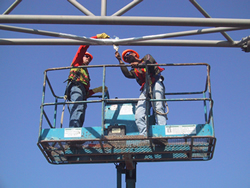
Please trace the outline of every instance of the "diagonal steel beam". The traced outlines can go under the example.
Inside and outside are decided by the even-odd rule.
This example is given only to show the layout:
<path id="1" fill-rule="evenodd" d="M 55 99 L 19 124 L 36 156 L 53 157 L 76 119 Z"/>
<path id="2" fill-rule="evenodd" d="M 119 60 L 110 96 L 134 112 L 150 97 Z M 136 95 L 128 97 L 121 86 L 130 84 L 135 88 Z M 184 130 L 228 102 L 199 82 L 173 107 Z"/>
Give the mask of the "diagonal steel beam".
<path id="1" fill-rule="evenodd" d="M 102 40 L 95 39 L 89 38 L 83 36 L 79 36 L 65 33 L 60 33 L 48 31 L 33 29 L 19 27 L 3 25 L 0 25 L 0 29 L 5 30 L 21 32 L 26 33 L 41 35 L 64 38 L 78 40 L 84 42 L 88 42 L 94 44 L 103 44 Z"/>
<path id="2" fill-rule="evenodd" d="M 83 6 L 75 0 L 68 0 L 68 2 L 69 2 L 82 12 L 86 15 L 89 16 L 95 16 L 95 15 Z"/>
<path id="3" fill-rule="evenodd" d="M 211 17 L 198 3 L 194 0 L 189 0 L 203 15 L 207 18 L 211 18 Z M 222 31 L 221 33 L 229 42 L 233 42 L 233 40 L 226 32 Z"/>
<path id="4" fill-rule="evenodd" d="M 149 40 L 158 39 L 168 38 L 177 37 L 187 36 L 204 34 L 213 33 L 224 31 L 242 30 L 244 28 L 228 27 L 219 27 L 215 28 L 212 28 L 196 30 L 185 31 L 177 32 L 162 34 L 153 35 L 138 37 L 122 39 L 116 40 L 115 44 L 119 45 L 128 44 L 129 42 L 133 42 Z"/>
<path id="5" fill-rule="evenodd" d="M 122 15 L 134 7 L 138 4 L 144 0 L 133 0 L 133 1 L 118 11 L 111 16 L 121 16 Z"/>
<path id="6" fill-rule="evenodd" d="M 135 42 L 131 42 L 128 44 L 123 44 L 123 46 L 187 46 L 192 47 L 190 46 L 199 47 L 236 47 L 240 48 L 241 46 L 238 44 L 242 41 L 234 41 L 234 43 L 228 42 L 229 41 L 213 40 L 170 40 L 163 39 L 159 40 L 141 41 Z M 88 42 L 85 42 L 69 39 L 27 39 L 29 38 L 24 39 L 4 38 L 6 39 L 0 39 L 0 45 L 83 45 L 81 44 L 90 45 L 95 45 Z M 111 44 L 106 43 L 102 45 L 113 45 L 110 43 Z"/>
<path id="7" fill-rule="evenodd" d="M 0 25 L 0 29 L 4 30 L 20 32 L 47 36 L 65 38 L 77 40 L 85 42 L 89 42 L 92 44 L 100 44 L 98 45 L 107 44 L 115 44 L 120 45 L 127 44 L 131 42 L 141 41 L 166 38 L 194 35 L 212 33 L 223 31 L 229 31 L 242 29 L 243 28 L 227 27 L 212 28 L 208 29 L 194 30 L 187 31 L 177 32 L 162 34 L 145 36 L 121 39 L 117 39 L 101 40 L 89 38 L 83 36 L 71 35 L 73 34 L 60 33 L 48 31 L 33 29 L 18 27 L 6 25 Z"/>
<path id="8" fill-rule="evenodd" d="M 3 14 L 5 15 L 10 13 L 22 0 L 16 0 Z"/>

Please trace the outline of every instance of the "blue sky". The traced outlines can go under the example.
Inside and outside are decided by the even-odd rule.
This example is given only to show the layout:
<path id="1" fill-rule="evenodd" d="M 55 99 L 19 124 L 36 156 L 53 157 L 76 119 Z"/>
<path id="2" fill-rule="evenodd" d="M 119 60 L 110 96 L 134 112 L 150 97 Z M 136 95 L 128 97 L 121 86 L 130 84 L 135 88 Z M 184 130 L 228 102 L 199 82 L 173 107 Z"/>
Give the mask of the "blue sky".
<path id="1" fill-rule="evenodd" d="M 48 163 L 37 146 L 41 102 L 42 96 L 43 71 L 48 68 L 69 66 L 79 46 L 41 46 L 1 45 L 0 50 L 0 61 L 1 65 L 0 84 L 1 89 L 0 98 L 1 109 L 0 118 L 1 131 L 0 136 L 0 187 L 6 188 L 79 187 L 116 187 L 116 172 L 114 164 L 88 164 L 55 166 Z M 141 163 L 137 164 L 137 180 L 136 187 L 140 188 L 149 187 L 186 187 L 191 188 L 202 187 L 206 188 L 215 187 L 250 187 L 249 145 L 248 147 L 250 102 L 249 82 L 250 54 L 244 52 L 239 48 L 189 47 L 178 47 L 120 46 L 120 52 L 128 48 L 134 48 L 142 56 L 148 52 L 154 57 L 158 63 L 190 63 L 203 62 L 211 65 L 212 97 L 214 101 L 214 114 L 215 134 L 217 141 L 213 160 L 205 162 L 175 162 Z M 15 26 L 67 33 L 89 37 L 105 32 L 112 37 L 117 36 L 121 38 L 135 37 L 196 29 L 192 27 L 150 26 L 114 26 L 35 24 L 8 24 Z M 123 16 L 195 17 L 203 17 L 189 1 L 145 0 Z M 80 11 L 66 1 L 34 0 L 23 0 L 11 14 L 60 15 L 83 15 Z M 250 5 L 249 0 L 225 0 L 215 1 L 196 0 L 213 18 L 235 18 L 250 19 L 249 9 Z M 199 70 L 173 69 L 166 69 L 165 74 L 166 92 L 184 91 L 203 88 L 201 81 L 202 75 Z M 108 71 L 107 82 L 111 98 L 137 98 L 139 94 L 139 87 L 134 80 L 127 80 L 118 69 Z M 187 104 L 179 107 L 171 103 L 168 124 L 188 124 L 203 120 L 196 113 L 200 113 L 193 105 Z M 117 64 L 112 46 L 90 46 L 88 51 L 93 54 L 94 58 L 91 64 Z M 95 126 L 100 124 L 100 114 L 96 112 L 95 107 L 88 107 L 84 126 Z M 63 93 L 65 86 L 63 82 L 67 78 L 68 72 L 63 72 L 52 76 L 57 93 Z M 47 38 L 47 37 L 0 30 L 0 38 Z M 131 1 L 107 0 L 107 15 L 111 15 Z M 101 1 L 94 0 L 90 1 L 79 0 L 79 2 L 96 15 L 100 15 L 100 7 Z M 221 34 L 210 34 L 196 37 L 191 36 L 178 38 L 185 39 L 225 40 Z M 91 71 L 91 88 L 101 86 L 101 71 Z M 233 40 L 239 41 L 250 34 L 249 30 L 227 32 Z M 0 0 L 0 12 L 3 13 L 14 1 L 6 0 Z M 65 122 L 69 121 L 66 114 Z"/>

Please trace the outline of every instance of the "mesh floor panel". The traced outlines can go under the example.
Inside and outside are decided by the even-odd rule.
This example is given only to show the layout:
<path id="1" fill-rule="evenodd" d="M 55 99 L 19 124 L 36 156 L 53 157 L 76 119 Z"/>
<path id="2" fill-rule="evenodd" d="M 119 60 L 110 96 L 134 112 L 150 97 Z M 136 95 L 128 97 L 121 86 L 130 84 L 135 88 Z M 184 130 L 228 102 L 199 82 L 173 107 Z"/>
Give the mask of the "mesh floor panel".
<path id="1" fill-rule="evenodd" d="M 42 141 L 38 143 L 39 148 L 40 148 L 48 161 L 53 164 L 89 163 L 113 163 L 122 162 L 128 159 L 137 162 L 169 161 L 187 161 L 208 160 L 212 159 L 216 140 L 214 137 L 190 137 L 188 138 L 156 138 L 132 140 L 124 139 L 119 140 L 115 139 L 103 140 L 98 141 L 94 140 L 90 141 L 79 140 L 65 141 Z"/>

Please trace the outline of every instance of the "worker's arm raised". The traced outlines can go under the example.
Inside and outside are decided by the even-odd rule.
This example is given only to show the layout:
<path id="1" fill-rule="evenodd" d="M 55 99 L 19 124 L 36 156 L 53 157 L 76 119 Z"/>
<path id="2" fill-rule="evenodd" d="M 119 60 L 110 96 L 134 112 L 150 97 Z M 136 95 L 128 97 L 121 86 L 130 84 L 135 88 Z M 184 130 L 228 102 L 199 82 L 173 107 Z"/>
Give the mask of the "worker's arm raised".
<path id="1" fill-rule="evenodd" d="M 125 77 L 130 78 L 135 78 L 135 77 L 127 68 L 127 67 L 122 66 L 121 69 Z M 124 64 L 124 62 L 122 60 L 120 55 L 118 51 L 116 51 L 115 54 L 115 56 L 119 62 L 119 64 Z"/>

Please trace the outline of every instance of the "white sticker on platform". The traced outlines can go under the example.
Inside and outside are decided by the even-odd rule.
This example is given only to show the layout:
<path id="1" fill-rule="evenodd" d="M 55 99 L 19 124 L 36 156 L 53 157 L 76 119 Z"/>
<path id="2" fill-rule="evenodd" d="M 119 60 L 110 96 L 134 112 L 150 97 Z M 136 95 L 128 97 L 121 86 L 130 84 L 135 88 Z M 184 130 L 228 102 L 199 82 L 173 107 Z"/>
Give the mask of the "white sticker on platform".
<path id="1" fill-rule="evenodd" d="M 120 111 L 120 115 L 129 115 L 133 114 L 133 109 L 132 111 L 133 107 L 134 106 L 128 105 L 122 105 Z"/>
<path id="2" fill-rule="evenodd" d="M 196 125 L 181 125 L 177 126 L 165 126 L 165 134 L 168 135 L 173 135 L 186 134 L 184 135 L 192 134 L 196 134 Z"/>
<path id="3" fill-rule="evenodd" d="M 82 129 L 80 128 L 66 128 L 64 132 L 64 137 L 81 137 Z"/>
<path id="4" fill-rule="evenodd" d="M 117 110 L 118 105 L 111 105 L 110 108 L 110 110 L 114 111 Z"/>

